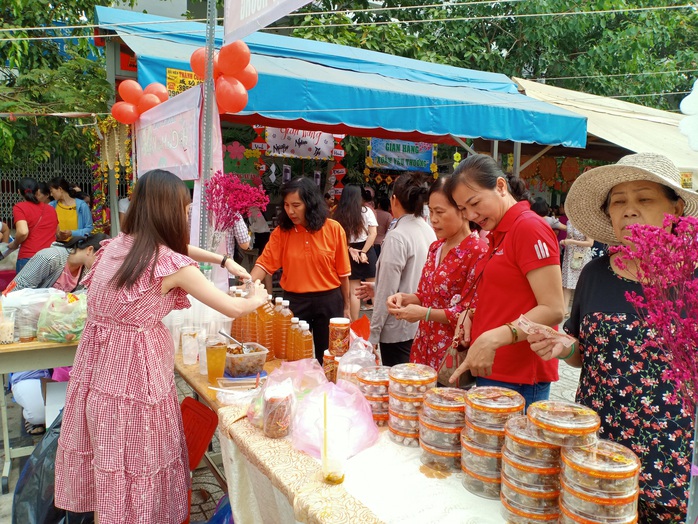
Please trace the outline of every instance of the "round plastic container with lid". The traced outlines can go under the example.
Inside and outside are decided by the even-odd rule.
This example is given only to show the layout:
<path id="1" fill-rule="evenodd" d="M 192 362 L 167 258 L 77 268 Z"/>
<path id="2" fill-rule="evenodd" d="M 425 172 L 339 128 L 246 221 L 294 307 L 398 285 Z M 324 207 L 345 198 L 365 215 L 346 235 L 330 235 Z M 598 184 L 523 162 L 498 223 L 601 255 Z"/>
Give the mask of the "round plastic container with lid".
<path id="1" fill-rule="evenodd" d="M 599 496 L 598 492 L 591 492 L 567 483 L 561 478 L 561 499 L 569 510 L 578 515 L 582 516 L 587 515 L 602 519 L 613 518 L 617 519 L 622 518 L 636 516 L 638 505 L 639 489 L 632 494 L 624 496 L 609 496 L 603 497 Z"/>
<path id="2" fill-rule="evenodd" d="M 501 514 L 504 518 L 507 524 L 537 524 L 541 522 L 553 523 L 557 524 L 560 513 L 559 508 L 555 507 L 546 508 L 538 510 L 521 506 L 510 500 L 504 494 L 503 490 L 500 499 L 502 506 Z M 501 489 L 504 490 L 503 484 Z"/>
<path id="3" fill-rule="evenodd" d="M 356 373 L 356 377 L 360 391 L 367 397 L 371 397 L 388 396 L 389 379 L 388 374 L 390 369 L 388 366 L 375 366 L 362 368 Z"/>
<path id="4" fill-rule="evenodd" d="M 476 473 L 487 476 L 494 476 L 498 475 L 501 469 L 501 449 L 491 449 L 479 445 L 462 433 L 461 436 L 461 454 L 462 462 L 466 465 L 468 469 Z"/>
<path id="5" fill-rule="evenodd" d="M 420 445 L 422 449 L 421 462 L 432 469 L 439 471 L 458 471 L 460 467 L 461 455 L 459 450 L 455 450 L 442 449 L 438 447 L 431 446 L 420 440 Z"/>
<path id="6" fill-rule="evenodd" d="M 465 391 L 461 389 L 444 387 L 437 387 L 431 389 L 426 392 L 422 409 L 422 413 L 426 416 L 435 421 L 447 424 L 464 424 Z"/>
<path id="7" fill-rule="evenodd" d="M 476 426 L 470 421 L 466 419 L 465 426 L 462 433 L 469 439 L 484 447 L 497 449 L 501 449 L 504 443 L 504 430 L 494 427 L 490 427 Z"/>
<path id="8" fill-rule="evenodd" d="M 531 425 L 527 416 L 521 415 L 509 419 L 505 425 L 505 445 L 510 452 L 524 459 L 531 460 L 543 463 L 558 463 L 560 459 L 560 447 L 546 443 L 537 438 L 537 431 L 531 428 Z"/>
<path id="9" fill-rule="evenodd" d="M 608 440 L 599 440 L 595 445 L 578 448 L 564 448 L 561 455 L 562 463 L 562 474 L 566 482 L 600 496 L 617 496 L 621 497 L 633 494 L 638 488 L 640 465 L 640 460 L 632 451 L 624 446 Z"/>
<path id="10" fill-rule="evenodd" d="M 595 411 L 583 405 L 562 401 L 538 401 L 529 406 L 527 414 L 537 437 L 541 440 L 553 445 L 575 447 L 590 445 L 598 441 L 597 432 L 600 426 L 600 418 Z"/>
<path id="11" fill-rule="evenodd" d="M 389 398 L 386 394 L 385 396 L 373 397 L 365 396 L 366 399 L 371 407 L 373 413 L 385 413 L 387 414 L 389 406 Z"/>
<path id="12" fill-rule="evenodd" d="M 339 356 L 343 355 L 349 350 L 351 322 L 350 318 L 336 317 L 330 319 L 329 328 L 329 350 L 332 355 Z"/>
<path id="13" fill-rule="evenodd" d="M 464 424 L 457 425 L 445 424 L 432 420 L 420 413 L 419 416 L 419 425 L 420 441 L 424 442 L 428 445 L 444 449 L 460 451 L 460 435 L 463 428 Z"/>
<path id="14" fill-rule="evenodd" d="M 373 419 L 377 427 L 384 427 L 388 425 L 389 414 L 385 413 L 373 413 Z"/>
<path id="15" fill-rule="evenodd" d="M 560 489 L 560 480 L 559 478 L 560 468 L 559 464 L 554 465 L 537 463 L 532 461 L 525 460 L 513 454 L 505 447 L 502 450 L 502 473 L 515 482 L 521 484 L 532 486 L 538 486 L 542 489 L 547 489 L 555 491 Z"/>
<path id="16" fill-rule="evenodd" d="M 557 514 L 558 502 L 560 490 L 542 488 L 539 486 L 532 486 L 519 483 L 510 478 L 505 474 L 501 474 L 501 480 L 502 484 L 501 488 L 502 498 L 506 498 L 511 504 L 517 507 L 529 509 L 535 511 L 544 511 L 550 508 L 555 508 Z"/>
<path id="17" fill-rule="evenodd" d="M 388 436 L 393 442 L 409 447 L 417 447 L 419 444 L 418 433 L 410 433 L 398 430 L 394 428 L 391 424 L 390 419 L 388 424 L 389 428 Z"/>
<path id="18" fill-rule="evenodd" d="M 488 476 L 482 475 L 468 469 L 467 465 L 461 460 L 461 469 L 463 472 L 463 485 L 469 492 L 482 497 L 492 499 L 499 499 L 500 495 L 500 476 Z"/>
<path id="19" fill-rule="evenodd" d="M 417 435 L 419 434 L 419 424 L 418 415 L 415 413 L 397 411 L 390 409 L 389 412 L 389 418 L 390 426 L 401 432 Z"/>
<path id="20" fill-rule="evenodd" d="M 608 517 L 599 517 L 592 515 L 579 515 L 567 506 L 565 502 L 561 500 L 560 505 L 560 511 L 559 524 L 634 524 L 638 522 L 638 518 L 637 514 L 627 517 L 614 518 Z"/>
<path id="21" fill-rule="evenodd" d="M 391 391 L 389 395 L 389 408 L 396 411 L 407 413 L 412 413 L 416 416 L 423 403 L 422 399 L 418 397 L 411 397 L 398 395 L 398 394 Z"/>
<path id="22" fill-rule="evenodd" d="M 428 390 L 436 386 L 437 380 L 437 372 L 432 367 L 421 364 L 408 363 L 396 365 L 390 368 L 389 375 L 389 383 L 390 391 L 404 397 L 418 397 L 422 400 Z"/>
<path id="23" fill-rule="evenodd" d="M 474 387 L 465 393 L 465 416 L 476 425 L 495 426 L 503 426 L 510 417 L 523 414 L 525 406 L 525 399 L 517 392 L 507 388 L 491 386 Z"/>

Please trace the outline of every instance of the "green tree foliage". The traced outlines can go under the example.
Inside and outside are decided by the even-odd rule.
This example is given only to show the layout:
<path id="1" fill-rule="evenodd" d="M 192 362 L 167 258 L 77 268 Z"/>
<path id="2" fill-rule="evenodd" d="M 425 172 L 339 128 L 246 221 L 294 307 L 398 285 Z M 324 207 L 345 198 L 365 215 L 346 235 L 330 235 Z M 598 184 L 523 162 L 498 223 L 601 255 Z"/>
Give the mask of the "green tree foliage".
<path id="1" fill-rule="evenodd" d="M 109 5 L 105 0 L 72 0 L 55 2 L 46 0 L 4 0 L 0 5 L 1 20 L 0 47 L 0 113 L 12 113 L 10 117 L 0 118 L 0 166 L 22 166 L 59 157 L 68 162 L 86 159 L 92 154 L 94 137 L 91 126 L 84 125 L 93 119 L 76 120 L 58 117 L 40 116 L 49 113 L 81 112 L 88 113 L 106 113 L 114 90 L 106 80 L 104 60 L 89 38 L 79 38 L 93 33 L 93 28 L 71 29 L 16 30 L 19 28 L 32 28 L 85 25 L 93 23 L 95 5 Z M 44 40 L 25 40 L 26 37 L 49 37 Z M 52 39 L 56 36 L 72 36 L 70 40 Z"/>
<path id="2" fill-rule="evenodd" d="M 291 25 L 299 26 L 293 32 L 293 36 L 348 45 L 433 62 L 527 78 L 545 79 L 552 85 L 607 96 L 623 96 L 625 100 L 665 109 L 676 109 L 683 95 L 638 96 L 655 93 L 677 93 L 688 91 L 698 73 L 698 4 L 692 8 L 640 11 L 631 9 L 688 4 L 692 3 L 666 0 L 537 0 L 489 2 L 445 2 L 440 7 L 427 7 L 439 3 L 432 0 L 385 0 L 382 5 L 389 10 L 379 11 L 365 0 L 342 1 L 322 0 L 305 7 L 305 17 L 290 17 Z M 576 11 L 626 11 L 568 15 Z M 366 10 L 347 14 L 341 11 Z M 541 16 L 549 13 L 565 13 L 552 16 Z M 340 11 L 322 15 L 322 11 Z"/>

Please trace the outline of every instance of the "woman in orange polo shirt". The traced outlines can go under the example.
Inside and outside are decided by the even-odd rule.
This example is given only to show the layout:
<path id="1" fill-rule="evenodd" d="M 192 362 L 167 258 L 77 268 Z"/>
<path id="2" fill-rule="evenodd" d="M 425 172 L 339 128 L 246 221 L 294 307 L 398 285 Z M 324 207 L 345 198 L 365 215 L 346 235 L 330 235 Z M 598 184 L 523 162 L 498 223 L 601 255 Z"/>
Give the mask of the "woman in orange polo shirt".
<path id="1" fill-rule="evenodd" d="M 555 326 L 562 321 L 564 312 L 558 242 L 553 230 L 544 220 L 531 210 L 525 183 L 518 177 L 504 174 L 492 158 L 485 155 L 472 155 L 460 163 L 446 184 L 445 191 L 464 213 L 466 218 L 489 232 L 489 247 L 477 286 L 478 302 L 476 313 L 464 312 L 464 326 L 463 345 L 470 346 L 466 359 L 451 378 L 452 382 L 468 368 L 476 378 L 477 385 L 495 385 L 517 390 L 525 397 L 527 407 L 531 402 L 548 399 L 551 382 L 558 380 L 558 364 L 556 359 L 545 361 L 531 351 L 524 332 L 520 329 L 517 322 L 520 315 L 524 314 L 532 321 L 549 326 Z"/>
<path id="2" fill-rule="evenodd" d="M 324 351 L 328 348 L 330 318 L 343 316 L 349 318 L 350 299 L 349 294 L 349 278 L 351 271 L 346 235 L 339 223 L 329 218 L 329 210 L 317 185 L 309 178 L 299 177 L 282 185 L 281 193 L 284 204 L 278 220 L 279 226 L 272 232 L 269 240 L 251 272 L 252 280 L 258 280 L 283 268 L 280 284 L 295 316 L 308 322 L 313 333 L 316 358 L 321 362 Z"/>

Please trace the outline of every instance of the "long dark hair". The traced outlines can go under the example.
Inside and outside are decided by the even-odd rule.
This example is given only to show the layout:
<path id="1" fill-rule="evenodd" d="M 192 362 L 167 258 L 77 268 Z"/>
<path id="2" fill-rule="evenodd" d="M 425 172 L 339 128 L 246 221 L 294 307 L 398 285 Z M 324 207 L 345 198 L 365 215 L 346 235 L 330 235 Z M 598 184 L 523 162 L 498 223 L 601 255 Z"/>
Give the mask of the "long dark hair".
<path id="1" fill-rule="evenodd" d="M 348 239 L 357 237 L 365 231 L 362 215 L 363 205 L 362 189 L 356 185 L 347 185 L 343 190 L 340 200 L 332 216 L 343 228 Z"/>
<path id="2" fill-rule="evenodd" d="M 149 171 L 139 178 L 134 188 L 128 212 L 124 218 L 122 229 L 124 233 L 134 237 L 133 245 L 112 280 L 117 287 L 131 288 L 145 271 L 150 267 L 150 274 L 152 280 L 159 253 L 160 246 L 165 246 L 180 254 L 187 255 L 189 231 L 186 208 L 191 202 L 189 191 L 184 182 L 168 171 L 156 169 Z"/>
<path id="3" fill-rule="evenodd" d="M 40 204 L 35 194 L 38 188 L 38 184 L 36 180 L 32 178 L 22 178 L 19 183 L 18 189 L 20 193 L 25 200 L 34 204 Z"/>
<path id="4" fill-rule="evenodd" d="M 473 189 L 482 189 L 495 190 L 498 178 L 505 178 L 509 192 L 517 202 L 525 200 L 531 202 L 530 194 L 524 180 L 512 174 L 505 174 L 493 158 L 487 155 L 477 154 L 468 157 L 459 163 L 445 186 L 445 191 L 451 201 L 455 204 L 452 195 L 457 184 L 461 183 Z"/>
<path id="5" fill-rule="evenodd" d="M 329 210 L 327 205 L 319 188 L 314 181 L 306 177 L 298 177 L 282 185 L 281 190 L 282 203 L 286 196 L 293 193 L 298 193 L 299 197 L 306 206 L 305 212 L 306 230 L 313 232 L 320 230 L 324 225 L 329 215 Z M 278 221 L 279 226 L 283 230 L 289 230 L 293 228 L 293 224 L 282 205 Z"/>
<path id="6" fill-rule="evenodd" d="M 421 173 L 415 172 L 410 172 L 399 175 L 393 186 L 393 194 L 407 213 L 419 217 L 423 216 L 424 206 L 427 201 L 429 188 L 426 181 L 426 176 Z"/>
<path id="7" fill-rule="evenodd" d="M 71 198 L 75 198 L 76 193 L 72 186 L 68 183 L 66 179 L 62 177 L 55 177 L 48 183 L 49 187 L 53 189 L 60 189 L 67 193 Z"/>

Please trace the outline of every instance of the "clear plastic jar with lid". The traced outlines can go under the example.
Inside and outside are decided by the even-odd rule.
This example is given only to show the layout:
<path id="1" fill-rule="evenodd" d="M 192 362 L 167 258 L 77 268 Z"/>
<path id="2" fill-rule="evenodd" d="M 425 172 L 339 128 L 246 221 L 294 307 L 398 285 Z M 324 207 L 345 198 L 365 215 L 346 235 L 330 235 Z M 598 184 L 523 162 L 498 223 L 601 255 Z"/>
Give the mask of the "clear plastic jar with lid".
<path id="1" fill-rule="evenodd" d="M 505 445 L 510 452 L 524 459 L 531 460 L 543 463 L 558 463 L 560 459 L 560 447 L 543 442 L 536 436 L 537 432 L 531 428 L 529 420 L 527 416 L 521 415 L 509 419 L 505 425 Z"/>
<path id="2" fill-rule="evenodd" d="M 507 388 L 492 386 L 474 387 L 465 393 L 465 416 L 477 425 L 496 426 L 503 426 L 510 417 L 523 414 L 526 400 L 517 392 Z"/>
<path id="3" fill-rule="evenodd" d="M 567 506 L 565 502 L 561 500 L 560 505 L 560 511 L 559 524 L 634 524 L 638 522 L 638 518 L 637 514 L 627 517 L 621 517 L 617 518 L 605 517 L 598 518 L 593 515 L 580 515 L 575 513 L 572 509 Z"/>
<path id="4" fill-rule="evenodd" d="M 418 432 L 414 433 L 410 433 L 402 431 L 393 427 L 389 421 L 389 432 L 388 436 L 393 442 L 409 447 L 417 447 L 419 444 Z"/>
<path id="5" fill-rule="evenodd" d="M 419 425 L 418 416 L 416 413 L 408 412 L 402 412 L 389 409 L 389 420 L 390 426 L 402 432 L 419 436 Z"/>
<path id="6" fill-rule="evenodd" d="M 444 387 L 437 387 L 431 389 L 426 392 L 422 409 L 422 413 L 427 417 L 435 421 L 447 424 L 464 424 L 465 391 L 461 389 Z"/>
<path id="7" fill-rule="evenodd" d="M 461 459 L 461 469 L 463 473 L 463 485 L 469 492 L 482 497 L 492 499 L 500 499 L 500 490 L 501 484 L 499 475 L 495 476 L 488 476 L 482 475 L 470 470 Z"/>
<path id="8" fill-rule="evenodd" d="M 502 473 L 512 480 L 520 484 L 532 486 L 539 486 L 545 489 L 556 490 L 560 490 L 560 466 L 556 465 L 542 464 L 531 461 L 527 461 L 511 453 L 504 447 L 502 451 Z"/>
<path id="9" fill-rule="evenodd" d="M 599 440 L 595 445 L 578 448 L 563 448 L 561 456 L 562 462 L 562 475 L 565 481 L 570 484 L 603 496 L 627 496 L 635 493 L 639 485 L 640 460 L 632 451 L 624 446 L 608 440 Z"/>
<path id="10" fill-rule="evenodd" d="M 380 397 L 388 395 L 389 379 L 389 372 L 390 368 L 386 366 L 363 367 L 357 372 L 356 377 L 360 391 L 367 397 Z"/>
<path id="11" fill-rule="evenodd" d="M 509 478 L 506 474 L 502 474 L 501 477 L 502 484 L 501 488 L 503 501 L 505 499 L 516 507 L 523 508 L 538 512 L 544 512 L 554 508 L 556 514 L 560 511 L 558 501 L 560 494 L 560 490 L 556 489 L 548 489 L 537 486 L 525 485 L 517 482 Z"/>
<path id="12" fill-rule="evenodd" d="M 538 439 L 553 445 L 574 447 L 585 446 L 593 444 L 598 440 L 597 433 L 600 426 L 600 418 L 595 411 L 583 405 L 562 401 L 538 401 L 529 406 L 527 414 Z"/>
<path id="13" fill-rule="evenodd" d="M 504 443 L 504 430 L 496 427 L 476 426 L 470 421 L 466 419 L 465 426 L 463 430 L 464 435 L 478 444 L 478 445 L 492 449 L 501 449 Z"/>
<path id="14" fill-rule="evenodd" d="M 402 396 L 409 397 L 417 397 L 423 399 L 427 391 L 436 386 L 437 380 L 437 371 L 430 367 L 422 364 L 407 363 L 396 365 L 390 368 L 389 375 L 389 385 L 390 391 Z"/>
<path id="15" fill-rule="evenodd" d="M 422 413 L 419 414 L 419 427 L 420 441 L 425 443 L 430 446 L 448 450 L 460 451 L 460 435 L 463 428 L 464 424 L 455 425 L 451 424 L 446 424 L 431 420 Z"/>
<path id="16" fill-rule="evenodd" d="M 415 417 L 424 403 L 420 397 L 408 397 L 399 395 L 391 391 L 389 395 L 389 408 L 398 412 L 407 413 L 412 413 Z"/>
<path id="17" fill-rule="evenodd" d="M 535 524 L 544 523 L 557 524 L 560 513 L 559 508 L 555 507 L 546 508 L 538 510 L 521 506 L 510 500 L 502 493 L 501 499 L 502 507 L 501 514 L 508 524 Z M 502 485 L 502 490 L 506 489 Z"/>
<path id="18" fill-rule="evenodd" d="M 36 340 L 37 330 L 37 318 L 32 313 L 30 309 L 25 307 L 19 310 L 16 322 L 18 332 L 19 342 L 24 343 Z"/>
<path id="19" fill-rule="evenodd" d="M 459 450 L 445 449 L 429 445 L 420 440 L 420 445 L 422 452 L 420 459 L 422 463 L 428 467 L 437 471 L 458 471 L 460 468 L 461 455 Z"/>
<path id="20" fill-rule="evenodd" d="M 501 458 L 502 456 L 501 449 L 495 449 L 489 448 L 479 445 L 462 433 L 461 436 L 461 455 L 463 463 L 466 464 L 468 469 L 476 473 L 487 476 L 497 476 L 501 470 Z"/>
<path id="21" fill-rule="evenodd" d="M 617 519 L 636 516 L 638 508 L 639 488 L 632 494 L 621 496 L 604 496 L 599 492 L 587 490 L 567 483 L 561 478 L 561 500 L 570 511 L 577 515 L 584 516 L 591 516 L 596 519 L 601 519 L 605 521 L 608 519 Z"/>

